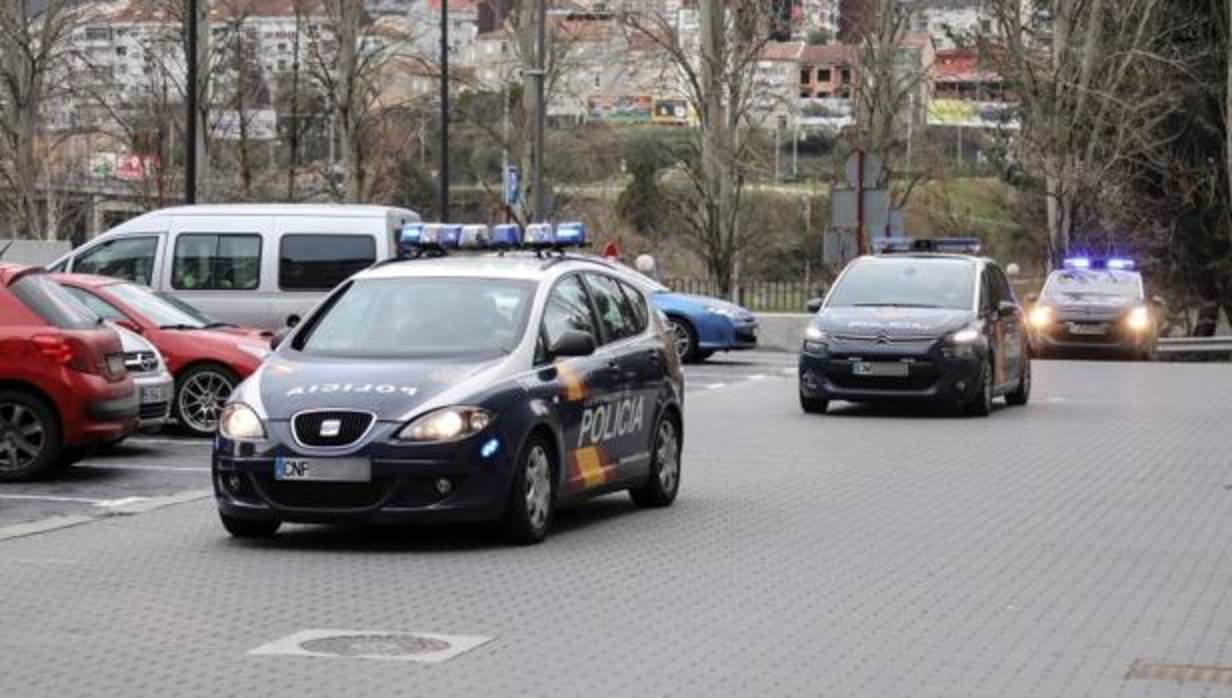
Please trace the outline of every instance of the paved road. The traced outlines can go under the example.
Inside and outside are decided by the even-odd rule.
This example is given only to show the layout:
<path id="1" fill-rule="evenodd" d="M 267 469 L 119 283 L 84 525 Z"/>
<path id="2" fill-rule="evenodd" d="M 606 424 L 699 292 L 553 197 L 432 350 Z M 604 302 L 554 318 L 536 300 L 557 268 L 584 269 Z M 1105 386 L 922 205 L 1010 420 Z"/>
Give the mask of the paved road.
<path id="1" fill-rule="evenodd" d="M 1232 453 L 1232 367 L 1213 364 L 1036 363 L 1036 397 L 1027 408 L 1003 408 L 987 419 L 956 418 L 925 408 L 875 409 L 842 405 L 829 416 L 805 416 L 797 408 L 788 357 L 763 356 L 693 369 L 686 421 L 685 479 L 680 501 L 670 510 L 641 512 L 617 495 L 565 514 L 549 542 L 533 548 L 507 548 L 473 528 L 387 531 L 293 526 L 272 543 L 240 543 L 225 538 L 206 499 L 0 542 L 0 696 L 430 695 L 931 696 L 1226 695 L 1228 672 L 1189 672 L 1195 683 L 1124 678 L 1137 661 L 1232 667 Z M 436 667 L 389 661 L 248 655 L 254 648 L 306 629 L 396 630 L 493 639 Z M 105 471 L 110 474 L 64 486 L 73 493 L 128 478 L 171 478 L 163 471 Z M 176 444 L 175 465 L 204 465 L 204 450 Z M 143 451 L 87 464 L 158 458 Z M 176 487 L 201 487 L 206 479 L 190 471 Z"/>

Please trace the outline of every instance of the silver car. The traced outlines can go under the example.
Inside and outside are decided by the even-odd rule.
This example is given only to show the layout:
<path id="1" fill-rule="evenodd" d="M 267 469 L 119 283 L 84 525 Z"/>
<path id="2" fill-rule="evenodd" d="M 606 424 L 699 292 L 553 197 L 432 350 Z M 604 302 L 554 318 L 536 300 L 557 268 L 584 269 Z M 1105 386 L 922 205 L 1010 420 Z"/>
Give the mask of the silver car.
<path id="1" fill-rule="evenodd" d="M 169 372 L 161 355 L 151 343 L 140 335 L 117 325 L 111 324 L 120 336 L 127 370 L 137 387 L 139 395 L 139 428 L 145 429 L 161 426 L 170 420 L 171 403 L 174 392 L 174 379 Z"/>

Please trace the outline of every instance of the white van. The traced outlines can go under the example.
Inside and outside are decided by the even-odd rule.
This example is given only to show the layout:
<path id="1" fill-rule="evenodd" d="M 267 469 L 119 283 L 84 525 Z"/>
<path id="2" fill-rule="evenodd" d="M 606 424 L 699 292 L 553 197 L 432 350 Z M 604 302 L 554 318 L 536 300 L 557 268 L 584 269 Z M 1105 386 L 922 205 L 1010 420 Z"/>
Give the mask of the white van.
<path id="1" fill-rule="evenodd" d="M 397 254 L 400 228 L 421 218 L 409 209 L 363 205 L 274 204 L 240 204 L 236 205 L 197 205 L 164 209 L 144 214 L 115 227 L 48 266 L 51 270 L 119 277 L 149 286 L 156 291 L 186 301 L 217 321 L 272 330 L 285 325 L 291 316 L 303 316 L 325 293 L 355 272 Z"/>

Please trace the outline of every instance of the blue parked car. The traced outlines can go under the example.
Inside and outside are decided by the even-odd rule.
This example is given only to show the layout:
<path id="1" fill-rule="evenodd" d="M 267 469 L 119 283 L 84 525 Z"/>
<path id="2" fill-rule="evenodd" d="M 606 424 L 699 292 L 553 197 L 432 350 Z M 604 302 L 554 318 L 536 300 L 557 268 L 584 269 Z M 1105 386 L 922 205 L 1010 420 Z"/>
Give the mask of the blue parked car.
<path id="1" fill-rule="evenodd" d="M 716 352 L 755 349 L 757 344 L 758 324 L 754 315 L 745 308 L 718 298 L 675 292 L 654 280 L 624 265 L 612 264 L 626 273 L 626 277 L 638 286 L 650 299 L 653 305 L 667 316 L 674 336 L 677 353 L 683 362 L 702 362 Z"/>

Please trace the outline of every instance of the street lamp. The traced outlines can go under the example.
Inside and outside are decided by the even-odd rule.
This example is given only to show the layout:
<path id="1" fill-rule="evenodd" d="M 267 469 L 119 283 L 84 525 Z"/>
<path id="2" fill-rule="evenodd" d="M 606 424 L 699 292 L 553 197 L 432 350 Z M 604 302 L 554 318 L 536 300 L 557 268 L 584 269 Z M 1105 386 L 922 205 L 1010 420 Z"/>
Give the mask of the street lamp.
<path id="1" fill-rule="evenodd" d="M 449 151 L 448 144 L 449 112 L 448 43 L 448 0 L 441 0 L 440 15 L 440 126 L 439 209 L 439 221 L 449 221 Z"/>
<path id="2" fill-rule="evenodd" d="M 198 69 L 198 0 L 187 0 L 186 36 L 186 111 L 185 170 L 184 198 L 186 204 L 194 204 L 196 200 L 197 151 Z"/>

